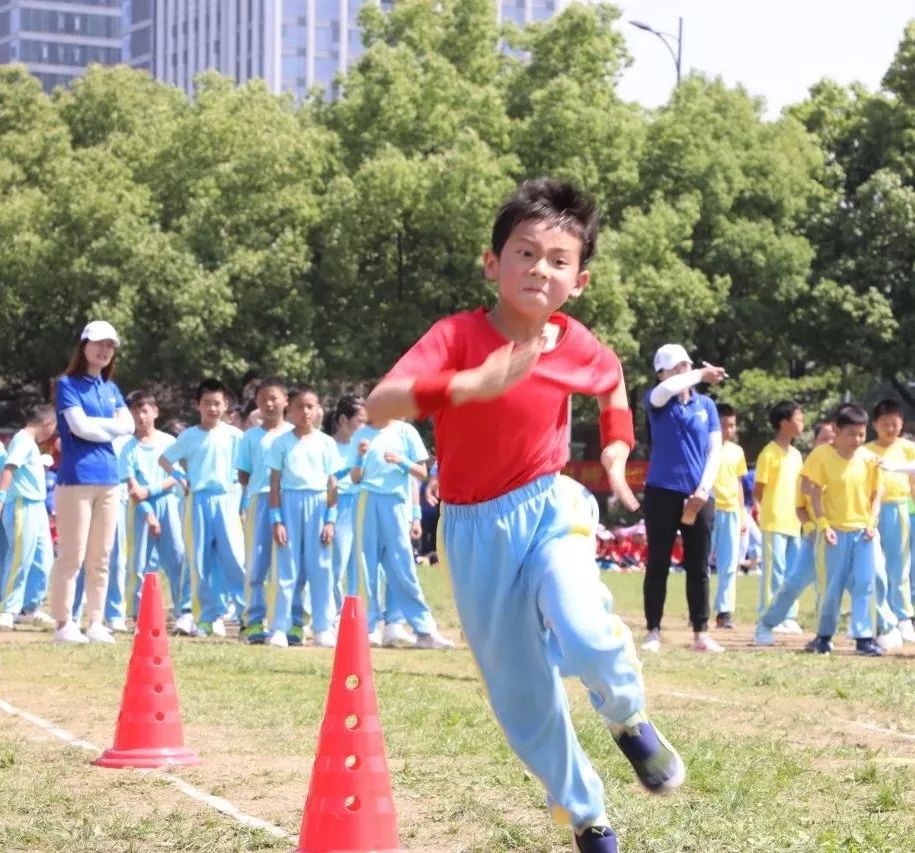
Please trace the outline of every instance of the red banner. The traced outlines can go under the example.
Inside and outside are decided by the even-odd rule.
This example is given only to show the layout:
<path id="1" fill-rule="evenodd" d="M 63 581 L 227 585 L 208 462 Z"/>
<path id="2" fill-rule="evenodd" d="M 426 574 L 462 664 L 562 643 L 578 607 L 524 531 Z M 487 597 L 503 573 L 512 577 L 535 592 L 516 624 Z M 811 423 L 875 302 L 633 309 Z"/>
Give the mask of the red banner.
<path id="1" fill-rule="evenodd" d="M 586 460 L 569 462 L 562 472 L 579 482 L 593 492 L 604 493 L 611 492 L 604 468 L 599 461 Z M 648 462 L 643 460 L 632 460 L 627 462 L 626 469 L 627 482 L 634 491 L 640 491 L 644 489 L 648 466 Z"/>

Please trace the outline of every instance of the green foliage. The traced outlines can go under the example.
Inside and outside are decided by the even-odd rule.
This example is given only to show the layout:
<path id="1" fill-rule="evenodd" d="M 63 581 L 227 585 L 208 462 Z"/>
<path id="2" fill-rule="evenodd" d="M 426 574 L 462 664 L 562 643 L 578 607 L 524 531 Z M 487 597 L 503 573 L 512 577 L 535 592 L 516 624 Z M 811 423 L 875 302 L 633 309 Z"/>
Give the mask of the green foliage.
<path id="1" fill-rule="evenodd" d="M 340 97 L 328 102 L 315 93 L 299 107 L 256 82 L 239 87 L 212 73 L 200 76 L 195 100 L 128 68 L 93 68 L 69 90 L 48 97 L 21 67 L 0 67 L 0 352 L 6 384 L 44 383 L 63 367 L 77 329 L 92 315 L 115 321 L 125 340 L 118 371 L 125 385 L 151 380 L 186 387 L 205 372 L 239 383 L 254 371 L 347 383 L 377 377 L 438 317 L 492 300 L 480 263 L 497 205 L 521 178 L 545 173 L 572 180 L 596 197 L 603 217 L 590 286 L 569 309 L 621 353 L 634 400 L 652 380 L 650 355 L 661 342 L 680 341 L 700 358 L 723 362 L 736 380 L 725 388 L 755 420 L 778 395 L 802 395 L 814 409 L 838 393 L 839 373 L 855 384 L 871 373 L 904 388 L 915 350 L 915 23 L 908 26 L 879 93 L 823 81 L 778 120 L 765 120 L 759 99 L 697 74 L 687 78 L 662 108 L 650 113 L 619 99 L 615 85 L 628 64 L 618 9 L 606 4 L 573 4 L 551 20 L 525 29 L 499 26 L 490 0 L 402 0 L 388 14 L 367 3 L 359 14 L 366 51 L 338 83 Z"/>

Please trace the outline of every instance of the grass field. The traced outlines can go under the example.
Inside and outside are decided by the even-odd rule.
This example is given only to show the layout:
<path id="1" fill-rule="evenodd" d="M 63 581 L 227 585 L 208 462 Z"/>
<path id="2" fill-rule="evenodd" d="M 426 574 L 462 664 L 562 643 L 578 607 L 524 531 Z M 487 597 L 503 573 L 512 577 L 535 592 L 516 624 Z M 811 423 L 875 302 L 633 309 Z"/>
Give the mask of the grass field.
<path id="1" fill-rule="evenodd" d="M 749 648 L 757 578 L 739 579 L 739 629 L 724 638 L 729 653 L 711 658 L 688 652 L 682 577 L 671 576 L 664 653 L 643 661 L 652 716 L 682 753 L 690 769 L 686 785 L 675 796 L 658 798 L 643 794 L 577 682 L 568 683 L 573 712 L 583 744 L 604 779 L 609 812 L 627 853 L 705 851 L 915 851 L 915 656 L 912 650 L 879 660 L 850 656 L 850 641 L 839 640 L 840 653 L 826 658 L 803 655 L 798 639 L 772 650 Z M 467 650 L 452 653 L 374 650 L 375 676 L 404 848 L 449 851 L 569 851 L 569 830 L 551 823 L 543 806 L 543 790 L 510 753 L 490 714 Z M 174 771 L 194 786 L 227 799 L 244 811 L 297 833 L 326 695 L 332 651 L 250 648 L 233 641 L 172 640 L 171 648 L 184 716 L 186 742 L 204 758 L 203 766 Z M 243 826 L 191 800 L 155 776 L 91 767 L 87 752 L 66 746 L 22 720 L 0 713 L 0 851 L 213 851 L 290 850 L 295 844 Z M 0 698 L 104 747 L 110 745 L 130 646 L 57 648 L 44 633 L 0 634 Z M 639 629 L 641 575 L 604 575 L 629 625 Z M 446 633 L 458 638 L 454 609 L 438 569 L 422 570 L 428 596 Z M 810 601 L 801 616 L 809 624 Z"/>

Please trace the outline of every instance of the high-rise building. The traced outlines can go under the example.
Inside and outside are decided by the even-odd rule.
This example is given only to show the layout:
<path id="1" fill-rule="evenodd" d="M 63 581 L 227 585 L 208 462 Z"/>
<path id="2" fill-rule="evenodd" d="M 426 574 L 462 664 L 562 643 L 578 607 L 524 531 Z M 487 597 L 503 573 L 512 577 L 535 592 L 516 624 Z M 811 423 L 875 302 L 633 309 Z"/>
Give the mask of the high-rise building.
<path id="1" fill-rule="evenodd" d="M 65 85 L 85 73 L 86 66 L 92 63 L 116 64 L 122 61 L 121 25 L 123 0 L 0 0 L 0 64 L 23 63 L 42 83 L 48 93 L 57 85 Z"/>

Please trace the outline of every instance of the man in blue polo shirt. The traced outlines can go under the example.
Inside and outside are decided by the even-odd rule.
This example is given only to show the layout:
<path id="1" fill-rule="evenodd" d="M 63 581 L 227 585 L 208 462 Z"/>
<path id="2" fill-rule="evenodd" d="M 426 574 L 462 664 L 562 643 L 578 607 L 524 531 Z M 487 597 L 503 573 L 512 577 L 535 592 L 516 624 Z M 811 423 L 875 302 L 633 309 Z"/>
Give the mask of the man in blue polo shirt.
<path id="1" fill-rule="evenodd" d="M 682 345 L 666 344 L 656 352 L 653 365 L 659 381 L 646 395 L 645 404 L 651 441 L 651 448 L 644 500 L 644 511 L 648 544 L 648 555 L 644 585 L 644 604 L 648 633 L 642 649 L 655 652 L 660 650 L 661 628 L 672 549 L 678 530 L 682 533 L 688 609 L 694 633 L 693 650 L 719 652 L 724 649 L 707 634 L 709 607 L 708 560 L 714 513 L 710 493 L 718 472 L 721 450 L 721 431 L 716 407 L 712 400 L 693 389 L 700 383 L 718 384 L 726 377 L 724 368 L 705 364 L 699 369 L 693 369 L 690 357 Z"/>

